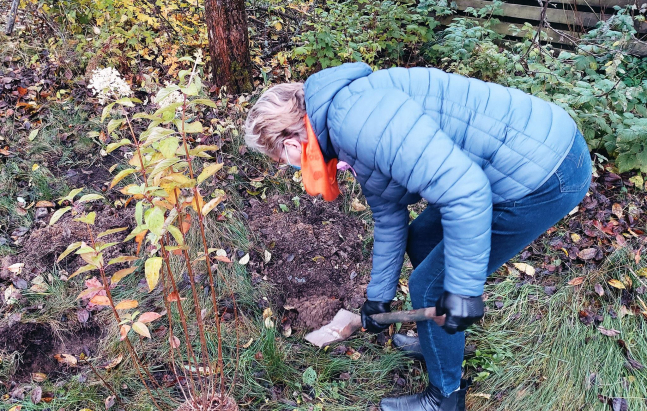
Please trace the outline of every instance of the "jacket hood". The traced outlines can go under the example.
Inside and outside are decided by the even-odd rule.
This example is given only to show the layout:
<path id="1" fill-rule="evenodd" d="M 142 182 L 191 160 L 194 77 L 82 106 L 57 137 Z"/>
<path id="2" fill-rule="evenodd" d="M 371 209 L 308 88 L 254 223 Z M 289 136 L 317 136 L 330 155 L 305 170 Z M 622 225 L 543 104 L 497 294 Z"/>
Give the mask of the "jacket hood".
<path id="1" fill-rule="evenodd" d="M 357 79 L 367 76 L 372 73 L 372 69 L 366 63 L 346 63 L 336 67 L 325 69 L 309 77 L 304 86 L 306 110 L 314 131 L 317 137 L 322 152 L 326 160 L 337 157 L 329 138 L 327 123 L 327 116 L 329 107 L 337 93 L 342 89 Z"/>

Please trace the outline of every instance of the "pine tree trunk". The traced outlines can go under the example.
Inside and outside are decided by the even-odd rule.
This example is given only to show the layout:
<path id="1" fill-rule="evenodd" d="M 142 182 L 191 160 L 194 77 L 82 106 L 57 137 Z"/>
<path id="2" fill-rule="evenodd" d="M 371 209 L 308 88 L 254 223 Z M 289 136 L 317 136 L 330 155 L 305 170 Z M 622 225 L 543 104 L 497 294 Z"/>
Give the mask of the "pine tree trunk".
<path id="1" fill-rule="evenodd" d="M 20 0 L 13 0 L 12 3 L 7 22 L 5 34 L 7 35 L 11 35 L 13 31 L 15 23 L 18 7 Z"/>
<path id="2" fill-rule="evenodd" d="M 227 91 L 231 93 L 240 93 L 252 91 L 252 66 L 248 46 L 248 32 L 245 5 L 245 0 L 205 0 L 205 18 L 208 31 L 209 47 L 213 80 L 216 86 L 227 86 Z"/>

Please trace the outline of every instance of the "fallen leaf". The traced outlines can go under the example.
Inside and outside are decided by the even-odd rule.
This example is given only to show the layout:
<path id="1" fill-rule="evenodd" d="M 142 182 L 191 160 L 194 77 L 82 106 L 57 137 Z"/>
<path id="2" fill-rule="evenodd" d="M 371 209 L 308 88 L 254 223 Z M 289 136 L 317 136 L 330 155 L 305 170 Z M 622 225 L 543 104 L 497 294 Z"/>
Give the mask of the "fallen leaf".
<path id="1" fill-rule="evenodd" d="M 156 320 L 161 317 L 163 316 L 155 312 L 145 312 L 139 317 L 138 321 L 142 323 L 149 323 Z"/>
<path id="2" fill-rule="evenodd" d="M 115 403 L 115 396 L 113 395 L 114 396 L 110 396 L 105 399 L 105 406 L 106 410 L 109 410 Z"/>
<path id="3" fill-rule="evenodd" d="M 617 203 L 614 203 L 612 206 L 612 213 L 618 217 L 619 218 L 623 218 L 623 209 L 621 205 Z"/>
<path id="4" fill-rule="evenodd" d="M 514 267 L 521 272 L 524 273 L 529 276 L 534 276 L 535 274 L 535 269 L 531 265 L 524 263 L 513 263 Z"/>
<path id="5" fill-rule="evenodd" d="M 613 398 L 611 401 L 612 410 L 615 411 L 628 411 L 628 403 L 626 399 L 622 398 Z"/>
<path id="6" fill-rule="evenodd" d="M 80 323 L 85 323 L 88 321 L 90 314 L 88 310 L 82 309 L 77 312 L 77 317 Z"/>
<path id="7" fill-rule="evenodd" d="M 33 381 L 38 382 L 42 382 L 46 380 L 47 379 L 47 375 L 43 373 L 32 373 L 31 376 Z"/>
<path id="8" fill-rule="evenodd" d="M 606 336 L 613 337 L 614 337 L 620 334 L 620 331 L 613 329 L 607 329 L 601 326 L 599 326 L 597 327 L 600 332 L 601 333 Z"/>
<path id="9" fill-rule="evenodd" d="M 7 271 L 8 270 L 13 273 L 18 274 L 21 272 L 24 266 L 24 263 L 16 263 L 7 267 Z"/>
<path id="10" fill-rule="evenodd" d="M 611 286 L 612 286 L 619 289 L 624 289 L 626 288 L 624 284 L 621 282 L 615 279 L 608 280 L 608 282 Z"/>
<path id="11" fill-rule="evenodd" d="M 246 349 L 250 347 L 254 340 L 253 338 L 249 338 L 251 339 L 241 347 L 244 349 Z"/>
<path id="12" fill-rule="evenodd" d="M 604 295 L 604 291 L 602 287 L 599 283 L 596 283 L 594 287 L 594 288 L 596 292 L 599 296 L 603 296 Z"/>
<path id="13" fill-rule="evenodd" d="M 172 348 L 177 349 L 179 348 L 181 343 L 180 342 L 179 338 L 175 336 L 169 336 L 169 343 Z"/>
<path id="14" fill-rule="evenodd" d="M 581 237 L 580 235 L 576 233 L 572 233 L 571 236 L 571 238 L 574 243 L 578 243 L 581 239 Z"/>
<path id="15" fill-rule="evenodd" d="M 267 265 L 271 259 L 271 253 L 267 250 L 265 250 L 264 253 L 264 261 Z"/>
<path id="16" fill-rule="evenodd" d="M 584 280 L 584 277 L 580 276 L 573 279 L 568 282 L 569 285 L 576 286 L 582 284 Z"/>
<path id="17" fill-rule="evenodd" d="M 354 211 L 359 212 L 365 211 L 368 208 L 363 204 L 362 204 L 358 198 L 354 198 L 351 203 L 351 207 Z"/>
<path id="18" fill-rule="evenodd" d="M 103 367 L 106 369 L 110 369 L 114 368 L 121 363 L 123 359 L 123 355 L 122 354 L 118 354 L 120 355 L 118 356 L 105 366 Z"/>
<path id="19" fill-rule="evenodd" d="M 78 361 L 77 360 L 75 356 L 68 354 L 57 354 L 53 356 L 59 363 L 67 365 L 71 367 L 76 367 Z"/>
<path id="20" fill-rule="evenodd" d="M 38 386 L 37 387 L 33 389 L 30 397 L 33 404 L 38 404 L 41 402 L 42 396 L 42 388 Z"/>
<path id="21" fill-rule="evenodd" d="M 248 264 L 250 259 L 249 253 L 247 253 L 239 260 L 239 264 L 244 265 Z"/>
<path id="22" fill-rule="evenodd" d="M 89 300 L 93 304 L 102 306 L 106 306 L 110 305 L 110 301 L 108 297 L 100 295 L 96 295 Z"/>
<path id="23" fill-rule="evenodd" d="M 117 310 L 125 310 L 135 308 L 138 306 L 138 302 L 135 300 L 124 300 L 120 302 L 115 306 L 116 311 Z"/>
<path id="24" fill-rule="evenodd" d="M 595 257 L 597 253 L 597 249 L 593 248 L 585 248 L 587 249 L 580 250 L 577 254 L 580 259 L 585 260 L 589 260 L 595 258 Z"/>
<path id="25" fill-rule="evenodd" d="M 35 205 L 36 208 L 51 208 L 55 207 L 55 205 L 54 203 L 49 201 L 41 200 L 42 201 L 38 201 Z"/>

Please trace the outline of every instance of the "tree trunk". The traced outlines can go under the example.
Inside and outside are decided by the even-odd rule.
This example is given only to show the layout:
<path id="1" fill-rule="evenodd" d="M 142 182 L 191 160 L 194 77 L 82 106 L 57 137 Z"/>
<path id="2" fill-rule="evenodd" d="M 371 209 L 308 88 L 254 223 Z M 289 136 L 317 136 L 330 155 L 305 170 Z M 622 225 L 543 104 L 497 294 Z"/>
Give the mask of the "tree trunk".
<path id="1" fill-rule="evenodd" d="M 252 66 L 248 46 L 248 37 L 247 18 L 245 8 L 245 0 L 205 0 L 205 18 L 208 31 L 209 47 L 213 80 L 215 85 L 220 87 L 227 86 L 227 91 L 233 93 L 252 92 Z"/>
<path id="2" fill-rule="evenodd" d="M 15 23 L 16 17 L 17 12 L 20 1 L 21 0 L 13 0 L 11 6 L 7 22 L 5 34 L 7 35 L 11 35 L 13 31 Z"/>

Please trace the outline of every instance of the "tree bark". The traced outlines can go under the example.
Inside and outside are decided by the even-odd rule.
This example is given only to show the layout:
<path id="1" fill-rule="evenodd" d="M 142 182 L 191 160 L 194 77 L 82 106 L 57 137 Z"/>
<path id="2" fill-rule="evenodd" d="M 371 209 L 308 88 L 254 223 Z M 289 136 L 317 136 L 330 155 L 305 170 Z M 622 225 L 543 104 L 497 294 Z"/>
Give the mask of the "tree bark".
<path id="1" fill-rule="evenodd" d="M 11 6 L 11 7 L 8 18 L 5 33 L 7 35 L 11 35 L 13 31 L 15 23 L 18 8 L 20 1 L 21 0 L 13 0 Z"/>
<path id="2" fill-rule="evenodd" d="M 205 17 L 208 33 L 212 73 L 214 84 L 219 87 L 226 86 L 228 92 L 235 93 L 252 92 L 252 66 L 248 46 L 248 35 L 247 20 L 245 8 L 245 0 L 205 0 Z"/>

